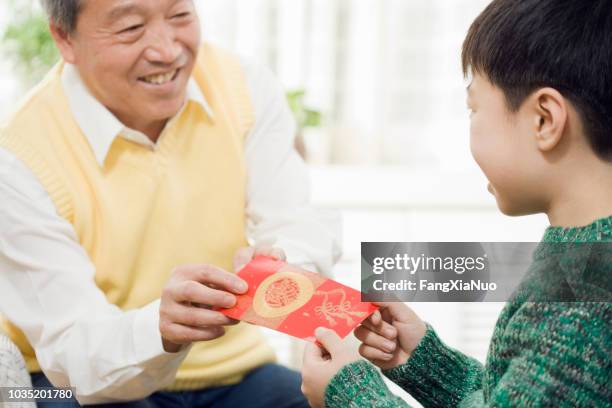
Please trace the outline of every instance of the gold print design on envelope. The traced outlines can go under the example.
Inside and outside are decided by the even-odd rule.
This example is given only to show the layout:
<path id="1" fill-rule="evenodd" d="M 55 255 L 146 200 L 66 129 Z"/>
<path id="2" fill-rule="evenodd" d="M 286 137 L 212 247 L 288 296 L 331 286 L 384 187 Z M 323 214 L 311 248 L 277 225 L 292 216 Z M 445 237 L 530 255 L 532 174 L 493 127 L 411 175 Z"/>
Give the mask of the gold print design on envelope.
<path id="1" fill-rule="evenodd" d="M 293 312 L 306 304 L 311 298 L 314 292 L 314 288 L 312 283 L 308 277 L 294 272 L 280 272 L 270 276 L 263 281 L 258 288 L 254 296 L 253 303 L 253 309 L 259 315 L 265 318 L 275 318 L 287 315 Z"/>
<path id="2" fill-rule="evenodd" d="M 318 291 L 314 294 L 316 295 L 324 297 L 322 304 L 315 307 L 316 316 L 323 316 L 332 327 L 338 324 L 337 319 L 341 319 L 345 320 L 347 325 L 353 325 L 354 321 L 351 316 L 362 317 L 366 315 L 366 312 L 352 311 L 352 305 L 350 301 L 346 300 L 346 292 L 342 289 L 336 289 L 326 292 Z M 333 295 L 340 295 L 340 301 L 335 305 L 330 299 Z"/>
<path id="3" fill-rule="evenodd" d="M 267 304 L 273 308 L 279 308 L 287 306 L 297 299 L 300 293 L 300 288 L 298 284 L 294 279 L 288 278 L 283 278 L 273 282 L 267 289 L 264 295 L 264 299 Z"/>

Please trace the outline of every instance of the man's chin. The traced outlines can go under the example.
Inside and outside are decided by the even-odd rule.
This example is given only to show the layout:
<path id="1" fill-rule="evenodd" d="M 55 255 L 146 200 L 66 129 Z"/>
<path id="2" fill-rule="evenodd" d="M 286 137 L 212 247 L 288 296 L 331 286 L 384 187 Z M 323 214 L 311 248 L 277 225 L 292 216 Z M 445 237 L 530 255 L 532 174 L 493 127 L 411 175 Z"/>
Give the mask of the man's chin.
<path id="1" fill-rule="evenodd" d="M 146 118 L 156 122 L 161 121 L 166 121 L 171 119 L 177 115 L 180 111 L 184 103 L 185 102 L 173 102 L 175 103 L 150 104 L 147 108 L 142 110 L 142 117 L 146 117 Z"/>
<path id="2" fill-rule="evenodd" d="M 159 94 L 143 91 L 139 89 L 134 89 L 135 92 L 133 93 L 134 99 L 132 98 L 134 110 L 146 115 L 147 118 L 154 120 L 161 120 L 164 118 L 169 118 L 175 116 L 183 106 L 186 99 L 186 87 L 181 86 L 180 91 L 176 90 L 165 94 Z"/>

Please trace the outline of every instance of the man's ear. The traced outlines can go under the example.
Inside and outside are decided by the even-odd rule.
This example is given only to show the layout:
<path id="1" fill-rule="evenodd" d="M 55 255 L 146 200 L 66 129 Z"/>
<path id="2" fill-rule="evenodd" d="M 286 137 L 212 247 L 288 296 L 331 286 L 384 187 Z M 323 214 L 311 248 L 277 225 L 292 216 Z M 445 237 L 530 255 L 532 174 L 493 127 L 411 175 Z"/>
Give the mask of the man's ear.
<path id="1" fill-rule="evenodd" d="M 561 141 L 566 129 L 568 114 L 567 103 L 564 97 L 556 90 L 552 88 L 541 88 L 533 96 L 532 100 L 534 103 L 534 127 L 537 145 L 540 151 L 545 152 L 553 150 Z"/>
<path id="2" fill-rule="evenodd" d="M 62 29 L 58 26 L 50 22 L 49 28 L 52 36 L 59 51 L 62 56 L 63 60 L 71 64 L 75 64 L 75 57 L 73 36 Z"/>

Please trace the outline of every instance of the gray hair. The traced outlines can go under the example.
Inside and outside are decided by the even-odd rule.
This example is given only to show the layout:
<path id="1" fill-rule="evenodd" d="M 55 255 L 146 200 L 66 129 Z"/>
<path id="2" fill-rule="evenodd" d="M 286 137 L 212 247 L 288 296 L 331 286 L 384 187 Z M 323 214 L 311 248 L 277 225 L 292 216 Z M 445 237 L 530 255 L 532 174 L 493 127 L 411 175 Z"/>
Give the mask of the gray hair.
<path id="1" fill-rule="evenodd" d="M 75 31 L 77 24 L 77 19 L 83 0 L 40 0 L 42 5 L 48 16 L 50 21 L 67 33 L 72 33 Z"/>

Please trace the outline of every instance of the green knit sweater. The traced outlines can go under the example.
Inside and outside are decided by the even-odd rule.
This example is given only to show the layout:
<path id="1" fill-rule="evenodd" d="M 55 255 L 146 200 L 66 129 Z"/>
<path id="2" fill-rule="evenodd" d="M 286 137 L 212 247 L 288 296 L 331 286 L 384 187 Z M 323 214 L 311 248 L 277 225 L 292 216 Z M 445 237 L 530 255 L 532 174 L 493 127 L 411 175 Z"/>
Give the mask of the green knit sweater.
<path id="1" fill-rule="evenodd" d="M 382 371 L 385 376 L 408 392 L 425 407 L 612 407 L 612 302 L 588 302 L 595 291 L 609 301 L 612 290 L 612 245 L 602 244 L 612 242 L 612 216 L 585 227 L 567 229 L 549 227 L 535 254 L 533 263 L 521 286 L 509 301 L 497 321 L 485 367 L 477 361 L 445 345 L 430 327 L 406 363 L 390 370 Z M 406 402 L 389 392 L 377 368 L 364 360 L 347 365 L 341 369 L 326 388 L 325 401 L 327 407 L 407 407 Z M 540 275 L 538 282 L 546 282 L 546 274 L 567 273 L 572 270 L 571 275 L 549 282 L 547 288 L 556 294 L 561 290 L 570 290 L 574 297 L 572 302 L 531 302 L 533 288 L 529 276 Z M 593 256 L 587 256 L 596 245 L 599 251 L 596 262 Z M 554 244 L 566 241 L 575 248 Z"/>

